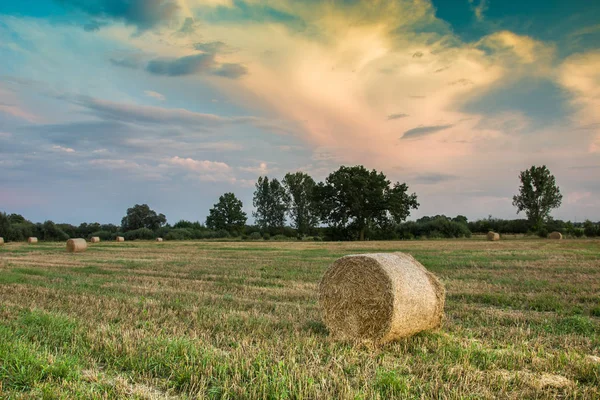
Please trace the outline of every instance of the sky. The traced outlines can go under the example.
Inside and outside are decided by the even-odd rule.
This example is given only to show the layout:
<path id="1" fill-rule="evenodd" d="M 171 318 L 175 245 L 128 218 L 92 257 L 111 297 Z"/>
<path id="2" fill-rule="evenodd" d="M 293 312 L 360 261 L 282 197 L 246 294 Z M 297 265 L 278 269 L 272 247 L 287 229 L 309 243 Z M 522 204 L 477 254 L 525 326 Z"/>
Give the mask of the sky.
<path id="1" fill-rule="evenodd" d="M 511 199 L 518 191 L 520 171 L 543 163 L 554 174 L 563 195 L 563 204 L 552 216 L 577 221 L 600 220 L 600 2 L 584 0 L 405 0 L 304 0 L 25 0 L 0 2 L 0 211 L 20 213 L 34 221 L 118 223 L 128 207 L 143 203 L 166 215 L 170 224 L 182 219 L 204 221 L 210 207 L 226 192 L 235 192 L 251 217 L 254 184 L 260 175 L 281 179 L 287 172 L 304 171 L 320 181 L 341 165 L 359 165 L 383 171 L 391 181 L 406 182 L 421 204 L 411 219 L 425 215 L 518 218 Z"/>

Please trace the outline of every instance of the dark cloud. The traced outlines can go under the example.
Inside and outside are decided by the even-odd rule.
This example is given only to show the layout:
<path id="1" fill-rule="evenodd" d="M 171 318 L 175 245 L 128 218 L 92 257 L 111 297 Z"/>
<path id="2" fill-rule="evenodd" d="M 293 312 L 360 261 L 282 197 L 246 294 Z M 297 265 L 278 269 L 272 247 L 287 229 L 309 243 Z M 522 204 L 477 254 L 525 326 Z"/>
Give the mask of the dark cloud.
<path id="1" fill-rule="evenodd" d="M 414 58 L 420 58 L 424 56 L 424 53 L 423 53 L 419 51 L 415 52 L 412 56 Z"/>
<path id="2" fill-rule="evenodd" d="M 191 75 L 201 73 L 206 73 L 211 71 L 215 65 L 214 54 L 203 53 L 194 55 L 177 58 L 166 58 L 151 60 L 146 67 L 146 71 L 156 75 L 177 76 Z"/>
<path id="3" fill-rule="evenodd" d="M 423 184 L 435 184 L 452 180 L 458 179 L 458 177 L 453 175 L 438 173 L 432 173 L 426 174 L 418 175 L 411 180 L 415 182 Z"/>
<path id="4" fill-rule="evenodd" d="M 194 55 L 171 59 L 166 58 L 151 60 L 146 67 L 146 71 L 156 75 L 173 76 L 173 77 L 180 76 L 200 74 L 206 74 L 224 77 L 232 79 L 236 79 L 248 73 L 247 69 L 243 64 L 231 63 L 218 64 L 215 60 L 215 55 L 212 53 L 201 53 Z"/>
<path id="5" fill-rule="evenodd" d="M 210 42 L 203 42 L 195 43 L 194 46 L 195 49 L 206 53 L 212 53 L 212 54 L 220 52 L 226 47 L 226 43 L 219 41 L 214 41 Z"/>
<path id="6" fill-rule="evenodd" d="M 236 79 L 246 74 L 247 74 L 247 69 L 244 65 L 233 63 L 225 63 L 218 68 L 213 71 L 213 74 L 219 76 L 232 79 Z"/>
<path id="7" fill-rule="evenodd" d="M 428 126 L 415 128 L 409 130 L 404 133 L 401 139 L 405 139 L 423 136 L 435 133 L 453 127 L 452 123 L 447 125 Z"/>
<path id="8" fill-rule="evenodd" d="M 104 26 L 108 25 L 106 23 L 94 20 L 84 24 L 84 26 L 83 27 L 86 32 L 93 32 L 98 30 Z"/>
<path id="9" fill-rule="evenodd" d="M 195 29 L 195 24 L 193 18 L 189 17 L 187 17 L 179 30 L 179 33 L 185 34 L 189 34 L 194 32 L 196 28 Z"/>
<path id="10" fill-rule="evenodd" d="M 112 58 L 108 61 L 115 66 L 133 69 L 137 69 L 140 67 L 140 63 L 138 59 L 134 58 L 124 58 L 118 59 Z"/>
<path id="11" fill-rule="evenodd" d="M 402 113 L 396 113 L 394 114 L 388 115 L 387 119 L 390 120 L 392 120 L 404 118 L 409 116 L 408 114 Z"/>
<path id="12" fill-rule="evenodd" d="M 133 25 L 142 30 L 150 29 L 167 22 L 174 18 L 179 8 L 175 0 L 58 0 L 64 5 L 81 11 L 93 17 L 110 19 L 123 22 L 129 25 Z"/>

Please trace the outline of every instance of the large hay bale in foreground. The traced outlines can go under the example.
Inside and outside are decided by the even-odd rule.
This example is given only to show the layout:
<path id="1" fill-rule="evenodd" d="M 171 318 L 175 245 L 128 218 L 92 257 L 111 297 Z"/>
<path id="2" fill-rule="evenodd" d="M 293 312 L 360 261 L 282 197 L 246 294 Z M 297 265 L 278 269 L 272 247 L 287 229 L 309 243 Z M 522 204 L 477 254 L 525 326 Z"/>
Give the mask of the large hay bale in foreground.
<path id="1" fill-rule="evenodd" d="M 125 240 L 125 238 L 121 236 L 117 236 L 115 240 L 117 242 L 124 242 Z"/>
<path id="2" fill-rule="evenodd" d="M 27 241 L 30 244 L 34 244 L 38 243 L 38 241 L 37 237 L 29 237 Z"/>
<path id="3" fill-rule="evenodd" d="M 156 242 L 163 242 L 163 238 L 158 238 L 157 237 Z"/>
<path id="4" fill-rule="evenodd" d="M 0 237 L 0 247 L 2 244 L 3 246 L 5 242 L 4 241 L 3 237 Z"/>
<path id="5" fill-rule="evenodd" d="M 556 231 L 551 233 L 550 232 L 549 238 L 552 239 L 561 240 L 563 238 L 561 233 Z"/>
<path id="6" fill-rule="evenodd" d="M 492 231 L 489 231 L 487 235 L 487 240 L 490 241 L 498 241 L 500 240 L 500 236 L 499 234 Z"/>
<path id="7" fill-rule="evenodd" d="M 69 239 L 67 242 L 66 247 L 68 252 L 82 252 L 86 250 L 87 248 L 87 243 L 85 239 L 79 239 L 81 238 L 77 239 Z"/>
<path id="8" fill-rule="evenodd" d="M 91 243 L 99 243 L 100 241 L 100 237 L 92 237 L 90 240 Z"/>
<path id="9" fill-rule="evenodd" d="M 374 254 L 352 255 L 340 258 L 327 270 L 321 281 L 319 289 L 319 298 L 324 321 L 332 334 L 343 340 L 367 340 L 381 343 L 412 335 L 418 332 L 439 327 L 442 321 L 445 298 L 445 289 L 436 277 L 411 256 L 403 253 L 388 253 L 386 254 Z"/>

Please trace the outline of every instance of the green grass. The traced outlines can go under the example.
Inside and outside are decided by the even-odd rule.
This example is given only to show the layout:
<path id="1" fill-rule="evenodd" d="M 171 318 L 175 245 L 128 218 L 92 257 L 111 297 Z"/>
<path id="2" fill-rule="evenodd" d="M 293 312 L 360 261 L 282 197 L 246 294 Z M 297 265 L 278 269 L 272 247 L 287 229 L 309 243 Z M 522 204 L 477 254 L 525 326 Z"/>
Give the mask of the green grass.
<path id="1" fill-rule="evenodd" d="M 471 399 L 514 398 L 600 398 L 600 333 L 600 242 L 587 240 L 553 242 L 545 240 L 510 240 L 494 243 L 477 240 L 348 243 L 272 242 L 167 242 L 157 246 L 154 242 L 101 243 L 80 254 L 66 254 L 63 244 L 44 243 L 38 246 L 9 243 L 0 251 L 0 398 L 16 399 L 127 398 L 292 399 L 338 398 L 350 399 L 425 398 Z M 382 346 L 361 345 L 332 341 L 320 317 L 317 299 L 318 281 L 327 267 L 337 258 L 349 253 L 407 251 L 440 277 L 447 289 L 446 318 L 443 328 Z"/>

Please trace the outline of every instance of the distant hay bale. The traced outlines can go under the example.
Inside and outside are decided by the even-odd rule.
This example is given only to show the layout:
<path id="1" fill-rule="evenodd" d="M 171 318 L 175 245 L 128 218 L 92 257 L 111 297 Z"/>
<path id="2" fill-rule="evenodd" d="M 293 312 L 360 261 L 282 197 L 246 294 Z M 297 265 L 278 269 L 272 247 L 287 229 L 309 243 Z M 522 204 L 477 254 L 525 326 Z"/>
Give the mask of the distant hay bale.
<path id="1" fill-rule="evenodd" d="M 29 237 L 27 241 L 30 244 L 34 244 L 38 243 L 38 241 L 37 237 Z"/>
<path id="2" fill-rule="evenodd" d="M 87 248 L 87 243 L 85 239 L 77 238 L 79 239 L 69 239 L 67 242 L 66 247 L 68 252 L 72 252 L 72 253 L 85 251 Z"/>
<path id="3" fill-rule="evenodd" d="M 490 241 L 498 241 L 500 240 L 500 236 L 499 234 L 492 231 L 489 231 L 487 235 L 487 240 Z"/>
<path id="4" fill-rule="evenodd" d="M 163 242 L 163 238 L 158 238 L 157 237 L 156 242 Z"/>
<path id="5" fill-rule="evenodd" d="M 98 237 L 92 237 L 90 240 L 91 243 L 98 243 L 100 242 L 100 238 Z"/>
<path id="6" fill-rule="evenodd" d="M 3 237 L 0 237 L 0 247 L 2 244 L 3 246 L 5 242 L 4 241 Z"/>
<path id="7" fill-rule="evenodd" d="M 366 340 L 382 343 L 413 335 L 421 331 L 441 327 L 445 298 L 445 289 L 438 279 L 416 260 L 412 256 L 402 253 L 388 253 L 386 254 L 372 254 L 352 255 L 340 258 L 325 272 L 319 287 L 319 300 L 325 324 L 333 335 L 343 340 Z"/>
<path id="8" fill-rule="evenodd" d="M 549 239 L 553 239 L 560 240 L 563 238 L 561 233 L 556 231 L 551 233 L 550 232 Z"/>
<path id="9" fill-rule="evenodd" d="M 125 240 L 125 238 L 121 236 L 117 236 L 116 238 L 116 242 L 124 242 Z"/>

